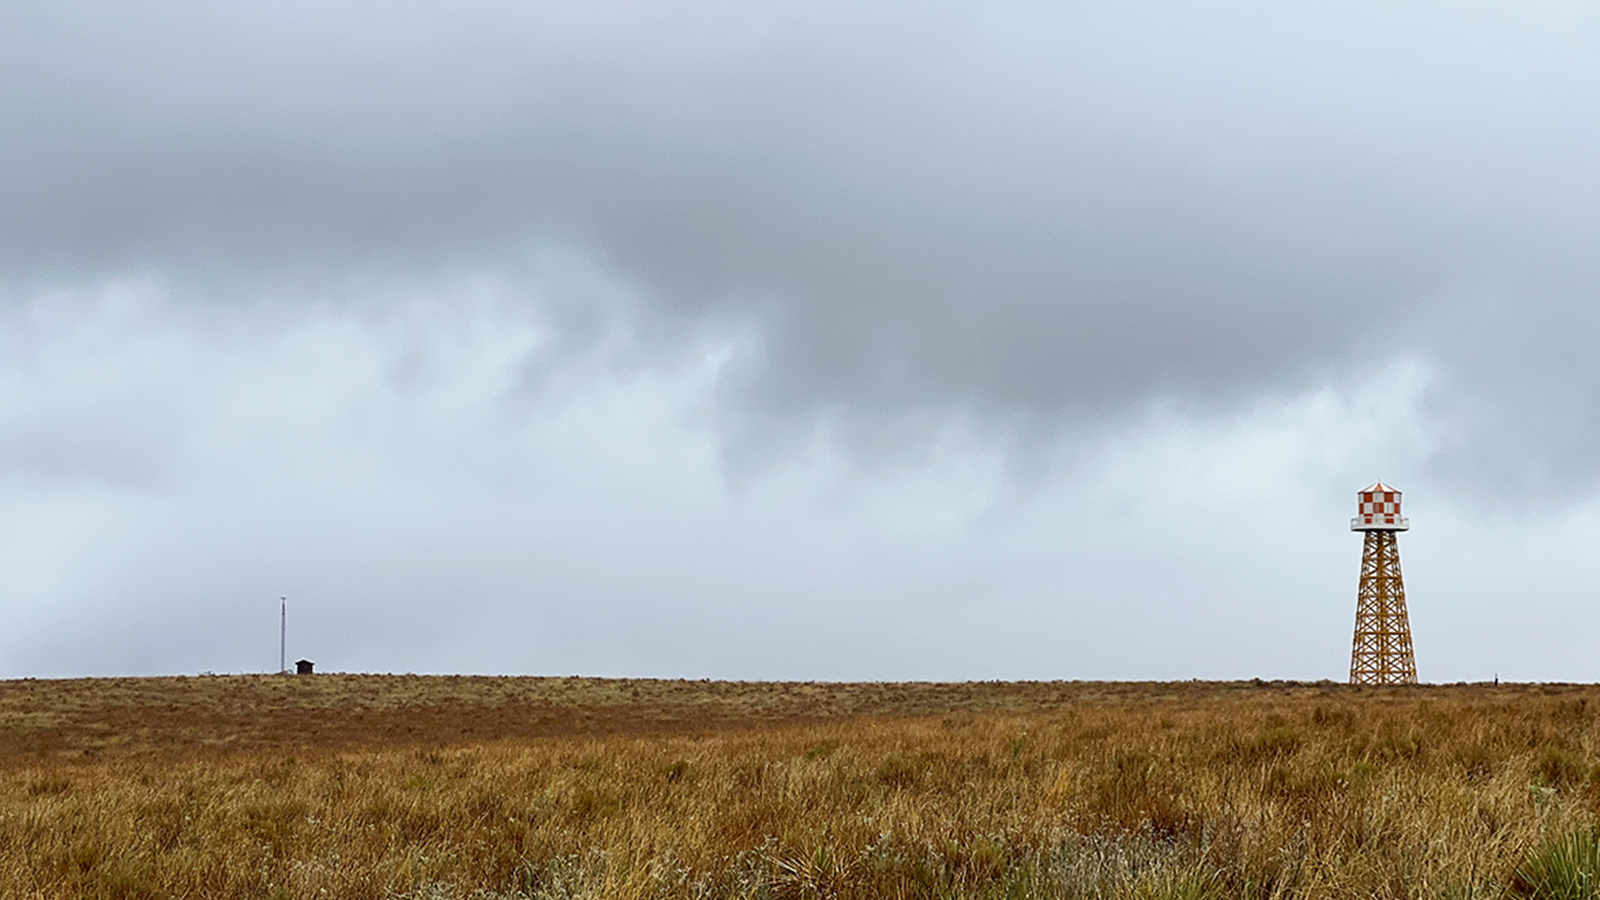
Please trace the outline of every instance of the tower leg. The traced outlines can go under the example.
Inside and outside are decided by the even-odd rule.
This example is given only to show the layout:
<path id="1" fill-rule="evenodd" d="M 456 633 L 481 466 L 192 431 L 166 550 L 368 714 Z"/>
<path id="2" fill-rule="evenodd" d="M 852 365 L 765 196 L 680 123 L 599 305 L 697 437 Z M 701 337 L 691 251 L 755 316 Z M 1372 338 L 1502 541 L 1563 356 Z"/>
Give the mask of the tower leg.
<path id="1" fill-rule="evenodd" d="M 1376 685 L 1416 683 L 1417 679 L 1395 531 L 1366 531 L 1358 594 L 1349 683 Z"/>

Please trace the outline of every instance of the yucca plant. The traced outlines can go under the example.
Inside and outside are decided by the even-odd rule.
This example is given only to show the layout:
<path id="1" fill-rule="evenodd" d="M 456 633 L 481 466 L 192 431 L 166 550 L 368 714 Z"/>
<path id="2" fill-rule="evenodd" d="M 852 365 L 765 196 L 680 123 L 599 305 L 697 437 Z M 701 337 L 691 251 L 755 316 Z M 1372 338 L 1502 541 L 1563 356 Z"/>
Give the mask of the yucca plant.
<path id="1" fill-rule="evenodd" d="M 1545 843 L 1527 858 L 1517 869 L 1510 884 L 1509 895 L 1530 900 L 1600 900 L 1600 837 L 1591 831 L 1585 830 Z"/>

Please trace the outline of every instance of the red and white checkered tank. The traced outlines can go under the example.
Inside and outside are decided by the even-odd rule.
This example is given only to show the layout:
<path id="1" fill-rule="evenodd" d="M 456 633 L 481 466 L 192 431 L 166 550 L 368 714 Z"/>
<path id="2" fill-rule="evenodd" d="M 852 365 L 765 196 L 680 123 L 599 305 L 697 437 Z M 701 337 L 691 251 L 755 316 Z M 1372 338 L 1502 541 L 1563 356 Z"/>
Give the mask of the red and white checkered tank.
<path id="1" fill-rule="evenodd" d="M 1380 482 L 1358 492 L 1358 514 L 1351 522 L 1352 530 L 1364 531 L 1371 530 L 1401 531 L 1409 529 L 1409 520 L 1401 516 L 1401 492 Z"/>

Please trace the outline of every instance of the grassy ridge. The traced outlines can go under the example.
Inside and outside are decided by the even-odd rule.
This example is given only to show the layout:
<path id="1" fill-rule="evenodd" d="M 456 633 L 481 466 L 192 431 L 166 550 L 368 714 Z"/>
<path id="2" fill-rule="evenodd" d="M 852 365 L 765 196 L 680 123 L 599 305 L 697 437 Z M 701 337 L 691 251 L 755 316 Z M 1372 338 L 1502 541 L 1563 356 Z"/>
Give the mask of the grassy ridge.
<path id="1" fill-rule="evenodd" d="M 1584 877 L 1600 857 L 1591 834 L 1600 805 L 1600 690 L 1588 687 L 1435 687 L 1377 692 L 1334 685 L 1164 684 L 781 685 L 569 679 L 239 678 L 0 683 L 0 897 L 512 897 L 1422 897 L 1595 896 Z"/>

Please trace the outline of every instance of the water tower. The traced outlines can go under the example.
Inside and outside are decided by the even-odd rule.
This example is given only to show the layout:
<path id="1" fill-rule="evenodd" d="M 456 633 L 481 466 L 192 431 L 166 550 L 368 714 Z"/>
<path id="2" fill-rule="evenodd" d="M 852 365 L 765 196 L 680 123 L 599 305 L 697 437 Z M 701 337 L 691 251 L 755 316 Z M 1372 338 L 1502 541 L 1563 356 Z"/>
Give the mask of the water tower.
<path id="1" fill-rule="evenodd" d="M 1351 520 L 1351 530 L 1365 532 L 1364 546 L 1359 585 L 1350 674 L 1351 684 L 1383 685 L 1416 683 L 1417 678 L 1396 537 L 1397 532 L 1409 530 L 1409 520 L 1401 516 L 1401 492 L 1380 482 L 1358 492 L 1359 514 Z"/>

